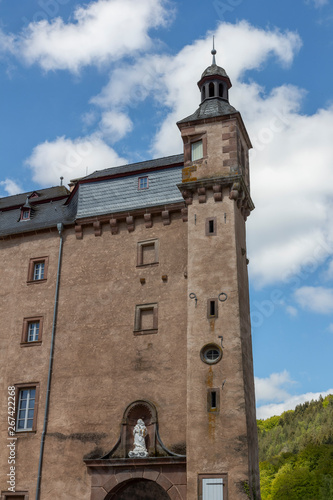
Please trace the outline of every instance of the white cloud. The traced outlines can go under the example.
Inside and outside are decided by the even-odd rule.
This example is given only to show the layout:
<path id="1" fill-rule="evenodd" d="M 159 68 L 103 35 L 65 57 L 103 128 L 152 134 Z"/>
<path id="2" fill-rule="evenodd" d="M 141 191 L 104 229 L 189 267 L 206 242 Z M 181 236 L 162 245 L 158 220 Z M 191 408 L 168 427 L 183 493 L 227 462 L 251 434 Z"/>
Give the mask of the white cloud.
<path id="1" fill-rule="evenodd" d="M 3 181 L 0 181 L 0 185 L 4 187 L 4 189 L 8 194 L 9 196 L 17 194 L 22 192 L 22 188 L 19 186 L 20 185 L 11 179 L 7 178 Z"/>
<path id="2" fill-rule="evenodd" d="M 298 312 L 296 308 L 292 306 L 287 306 L 286 309 L 287 312 L 290 316 L 295 317 L 297 316 Z"/>
<path id="3" fill-rule="evenodd" d="M 323 6 L 328 4 L 329 2 L 329 0 L 312 0 L 312 1 L 315 7 L 318 8 L 322 7 Z M 311 0 L 307 0 L 307 3 L 310 3 L 311 1 Z"/>
<path id="4" fill-rule="evenodd" d="M 297 405 L 302 404 L 306 402 L 310 402 L 312 400 L 318 400 L 320 395 L 324 398 L 328 395 L 333 394 L 333 389 L 329 389 L 328 391 L 313 393 L 312 392 L 300 395 L 293 396 L 289 396 L 284 402 L 280 403 L 267 404 L 257 408 L 257 419 L 266 419 L 275 415 L 280 415 L 284 412 L 288 410 L 293 410 Z"/>
<path id="5" fill-rule="evenodd" d="M 133 126 L 132 122 L 126 114 L 119 111 L 107 111 L 102 114 L 102 118 L 99 125 L 101 131 L 104 137 L 108 139 L 112 143 L 113 143 L 121 139 L 128 133 L 132 130 Z"/>
<path id="6" fill-rule="evenodd" d="M 31 168 L 33 176 L 33 180 L 41 186 L 45 186 L 58 185 L 60 176 L 64 176 L 64 182 L 67 183 L 72 179 L 86 175 L 98 170 L 127 163 L 125 159 L 118 156 L 116 152 L 105 143 L 97 135 L 88 137 L 78 138 L 73 140 L 63 137 L 59 137 L 52 142 L 47 141 L 35 147 L 30 157 L 26 160 L 26 164 Z"/>
<path id="7" fill-rule="evenodd" d="M 30 23 L 26 29 L 13 39 L 13 35 L 3 35 L 0 39 L 1 50 L 9 50 L 21 57 L 29 64 L 37 63 L 45 70 L 65 69 L 70 71 L 77 72 L 84 66 L 93 64 L 100 65 L 120 59 L 128 54 L 132 55 L 137 51 L 150 49 L 152 43 L 148 33 L 150 29 L 165 25 L 168 21 L 172 12 L 164 9 L 164 0 L 141 0 L 137 2 L 133 0 L 97 0 L 84 7 L 80 6 L 76 7 L 71 21 L 66 23 L 60 16 L 50 21 L 44 20 Z"/>
<path id="8" fill-rule="evenodd" d="M 285 369 L 282 373 L 272 373 L 269 377 L 265 378 L 261 378 L 255 377 L 256 401 L 283 401 L 290 396 L 284 387 L 293 384 L 289 374 Z"/>
<path id="9" fill-rule="evenodd" d="M 306 310 L 318 313 L 325 314 L 329 314 L 333 313 L 333 289 L 326 288 L 322 287 L 304 286 L 295 291 L 294 294 L 295 299 L 302 308 Z"/>

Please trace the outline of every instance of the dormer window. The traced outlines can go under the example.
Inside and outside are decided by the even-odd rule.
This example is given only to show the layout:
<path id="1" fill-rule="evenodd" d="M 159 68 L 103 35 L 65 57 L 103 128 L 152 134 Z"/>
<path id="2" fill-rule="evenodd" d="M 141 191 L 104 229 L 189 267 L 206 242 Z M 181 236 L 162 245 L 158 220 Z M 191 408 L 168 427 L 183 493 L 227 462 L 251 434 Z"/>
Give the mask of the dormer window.
<path id="1" fill-rule="evenodd" d="M 194 161 L 203 158 L 203 142 L 204 141 L 201 140 L 191 143 L 191 160 Z"/>
<path id="2" fill-rule="evenodd" d="M 148 189 L 149 187 L 148 176 L 143 176 L 145 177 L 139 177 L 138 180 L 138 188 L 139 190 Z"/>
<path id="3" fill-rule="evenodd" d="M 33 192 L 29 197 L 29 199 L 34 198 L 38 198 L 40 196 L 37 192 Z"/>
<path id="4" fill-rule="evenodd" d="M 29 220 L 30 218 L 31 213 L 31 209 L 24 208 L 22 209 L 21 210 L 21 216 L 20 220 L 22 221 Z"/>

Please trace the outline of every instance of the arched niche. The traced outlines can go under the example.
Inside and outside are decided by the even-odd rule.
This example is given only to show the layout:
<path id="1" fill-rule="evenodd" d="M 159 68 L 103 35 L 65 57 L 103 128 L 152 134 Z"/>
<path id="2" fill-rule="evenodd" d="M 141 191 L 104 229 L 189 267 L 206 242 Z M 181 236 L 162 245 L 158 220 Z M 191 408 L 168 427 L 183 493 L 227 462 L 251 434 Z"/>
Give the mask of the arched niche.
<path id="1" fill-rule="evenodd" d="M 140 479 L 136 480 L 130 480 L 120 484 L 121 485 L 116 487 L 110 492 L 109 492 L 105 498 L 105 500 L 151 500 L 170 500 L 170 497 L 163 487 L 157 483 L 153 481 L 145 479 Z"/>

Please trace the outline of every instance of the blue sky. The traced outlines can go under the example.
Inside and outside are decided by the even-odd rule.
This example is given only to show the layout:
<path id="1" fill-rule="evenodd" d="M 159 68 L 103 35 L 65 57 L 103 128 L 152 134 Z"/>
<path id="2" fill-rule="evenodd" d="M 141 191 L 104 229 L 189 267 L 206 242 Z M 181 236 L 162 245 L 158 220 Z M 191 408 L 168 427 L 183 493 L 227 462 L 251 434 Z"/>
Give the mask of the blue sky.
<path id="1" fill-rule="evenodd" d="M 175 123 L 195 110 L 200 99 L 196 83 L 211 60 L 212 34 L 216 36 L 217 62 L 227 70 L 233 84 L 229 101 L 241 112 L 254 146 L 251 155 L 251 190 L 256 209 L 247 222 L 253 340 L 258 416 L 264 418 L 281 412 L 309 399 L 332 392 L 333 308 L 333 102 L 332 98 L 333 6 L 330 0 L 279 0 L 215 0 L 211 1 L 117 0 L 74 1 L 66 0 L 0 0 L 0 197 L 58 184 L 60 176 L 68 180 L 111 166 L 182 152 L 180 135 Z"/>

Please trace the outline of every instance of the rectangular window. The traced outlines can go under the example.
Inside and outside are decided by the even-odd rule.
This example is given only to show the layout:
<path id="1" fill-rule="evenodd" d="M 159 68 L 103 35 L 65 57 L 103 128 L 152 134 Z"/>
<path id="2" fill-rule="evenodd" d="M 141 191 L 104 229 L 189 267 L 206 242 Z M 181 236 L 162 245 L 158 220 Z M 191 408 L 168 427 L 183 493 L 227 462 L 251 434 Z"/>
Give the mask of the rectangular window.
<path id="1" fill-rule="evenodd" d="M 139 177 L 138 180 L 138 189 L 140 190 L 144 189 L 148 189 L 149 188 L 148 177 L 149 176 L 145 176 L 143 177 Z"/>
<path id="2" fill-rule="evenodd" d="M 220 406 L 220 390 L 217 388 L 211 388 L 213 389 L 208 389 L 207 394 L 207 411 L 215 413 L 219 412 Z"/>
<path id="3" fill-rule="evenodd" d="M 215 299 L 208 299 L 207 304 L 207 318 L 210 319 L 217 318 L 218 316 L 218 299 L 214 298 Z"/>
<path id="4" fill-rule="evenodd" d="M 212 236 L 217 234 L 217 218 L 215 217 L 209 217 L 211 218 L 207 218 L 205 222 L 205 232 L 206 236 Z"/>
<path id="5" fill-rule="evenodd" d="M 191 143 L 191 160 L 194 161 L 203 158 L 203 144 L 202 140 L 201 140 Z"/>
<path id="6" fill-rule="evenodd" d="M 48 261 L 48 257 L 39 257 L 41 258 L 36 258 L 30 259 L 28 273 L 28 279 L 27 281 L 31 283 L 42 282 L 46 280 L 47 276 Z"/>
<path id="7" fill-rule="evenodd" d="M 39 345 L 41 342 L 42 334 L 43 320 L 43 316 L 37 317 L 24 318 L 23 323 L 23 329 L 22 334 L 21 345 L 30 345 L 38 343 Z"/>
<path id="8" fill-rule="evenodd" d="M 22 210 L 21 213 L 21 220 L 29 220 L 30 218 L 30 209 L 26 210 Z"/>
<path id="9" fill-rule="evenodd" d="M 136 335 L 140 334 L 153 333 L 157 333 L 158 324 L 157 307 L 157 303 L 153 304 L 136 305 L 135 316 L 134 332 Z"/>
<path id="10" fill-rule="evenodd" d="M 18 398 L 16 418 L 16 432 L 28 431 L 32 431 L 36 429 L 36 410 L 37 390 L 37 386 L 17 386 L 18 392 Z"/>
<path id="11" fill-rule="evenodd" d="M 158 240 L 150 240 L 148 241 L 138 242 L 137 265 L 142 266 L 153 264 L 158 264 Z"/>
<path id="12" fill-rule="evenodd" d="M 29 497 L 28 492 L 18 492 L 12 493 L 5 491 L 7 492 L 3 492 L 0 498 L 4 500 L 28 500 Z"/>
<path id="13" fill-rule="evenodd" d="M 221 474 L 199 474 L 199 500 L 228 500 L 227 480 L 227 476 L 226 472 Z"/>

